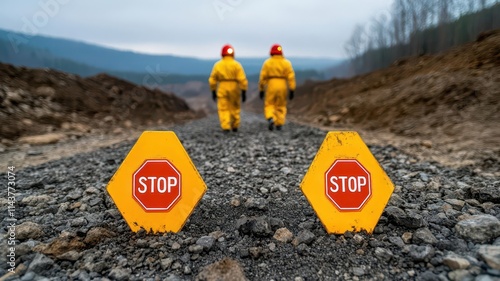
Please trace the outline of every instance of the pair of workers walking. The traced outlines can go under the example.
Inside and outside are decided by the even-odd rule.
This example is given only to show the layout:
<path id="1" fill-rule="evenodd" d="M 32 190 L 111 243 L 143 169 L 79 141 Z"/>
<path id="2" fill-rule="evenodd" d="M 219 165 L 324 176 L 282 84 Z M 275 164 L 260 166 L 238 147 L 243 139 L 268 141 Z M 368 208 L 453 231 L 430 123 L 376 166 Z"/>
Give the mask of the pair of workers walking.
<path id="1" fill-rule="evenodd" d="M 221 54 L 222 58 L 214 64 L 209 80 L 209 85 L 212 92 L 212 99 L 217 102 L 218 113 L 221 127 L 223 131 L 227 132 L 232 131 L 236 132 L 239 128 L 240 122 L 241 103 L 246 102 L 246 93 L 248 86 L 248 82 L 243 68 L 239 62 L 234 59 L 234 48 L 230 45 L 225 45 L 222 49 Z M 290 61 L 284 58 L 282 47 L 276 44 L 271 47 L 270 56 L 263 64 L 260 74 L 258 88 L 259 86 L 259 98 L 264 100 L 264 114 L 267 121 L 269 130 L 281 130 L 285 122 L 287 111 L 287 97 L 292 101 L 296 85 L 295 74 Z"/>

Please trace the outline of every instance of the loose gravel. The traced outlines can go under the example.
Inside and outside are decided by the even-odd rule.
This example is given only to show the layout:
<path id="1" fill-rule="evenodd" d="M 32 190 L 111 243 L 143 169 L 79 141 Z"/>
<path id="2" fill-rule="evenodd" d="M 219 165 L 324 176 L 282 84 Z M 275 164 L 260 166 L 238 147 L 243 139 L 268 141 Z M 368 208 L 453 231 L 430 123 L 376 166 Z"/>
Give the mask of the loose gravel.
<path id="1" fill-rule="evenodd" d="M 208 190 L 180 233 L 149 234 L 144 231 L 132 233 L 106 191 L 106 185 L 135 142 L 129 141 L 94 151 L 16 171 L 17 189 L 15 206 L 16 230 L 15 250 L 16 258 L 16 275 L 9 275 L 9 218 L 6 214 L 2 222 L 0 248 L 0 273 L 4 280 L 399 280 L 500 280 L 500 178 L 476 174 L 472 168 L 450 169 L 435 163 L 423 162 L 404 154 L 394 146 L 368 146 L 391 179 L 396 188 L 373 234 L 347 232 L 342 235 L 328 235 L 300 190 L 299 185 L 326 134 L 321 130 L 290 123 L 281 131 L 268 131 L 263 116 L 244 113 L 240 132 L 227 134 L 220 131 L 216 115 L 179 126 L 164 129 L 175 131 L 207 185 Z M 5 187 L 0 200 L 3 212 L 7 214 L 8 201 Z M 0 176 L 5 182 L 6 176 L 4 172 Z"/>

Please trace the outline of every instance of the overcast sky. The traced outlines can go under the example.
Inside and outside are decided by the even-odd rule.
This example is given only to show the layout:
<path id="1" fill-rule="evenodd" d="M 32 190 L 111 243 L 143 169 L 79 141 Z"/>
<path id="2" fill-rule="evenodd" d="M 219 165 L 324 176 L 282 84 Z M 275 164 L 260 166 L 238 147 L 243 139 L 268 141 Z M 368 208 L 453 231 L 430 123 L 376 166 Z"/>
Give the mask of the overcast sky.
<path id="1" fill-rule="evenodd" d="M 92 0 L 1 0 L 0 5 L 0 28 L 5 29 L 66 38 L 122 49 L 145 53 L 170 54 L 203 58 L 218 58 L 222 45 L 229 43 L 233 45 L 237 56 L 246 57 L 260 57 L 267 56 L 271 45 L 275 43 L 282 44 L 286 56 L 346 58 L 343 45 L 350 36 L 355 24 L 368 22 L 372 17 L 389 12 L 392 0 L 285 0 L 281 1 L 263 0 L 126 0 L 116 1 Z"/>

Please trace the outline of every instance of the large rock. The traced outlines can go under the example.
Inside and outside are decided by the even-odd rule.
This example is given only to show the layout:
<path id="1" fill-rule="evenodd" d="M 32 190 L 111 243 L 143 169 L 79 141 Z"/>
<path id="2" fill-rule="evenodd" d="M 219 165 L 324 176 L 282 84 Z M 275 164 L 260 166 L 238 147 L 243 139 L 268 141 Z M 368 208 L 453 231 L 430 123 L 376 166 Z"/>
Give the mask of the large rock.
<path id="1" fill-rule="evenodd" d="M 43 97 L 53 97 L 56 93 L 55 89 L 51 87 L 47 86 L 39 86 L 35 91 L 36 94 Z"/>
<path id="2" fill-rule="evenodd" d="M 253 209 L 258 210 L 267 210 L 268 208 L 268 202 L 266 199 L 262 198 L 256 198 L 250 197 L 252 198 L 248 198 L 244 204 L 245 207 L 251 210 Z"/>
<path id="3" fill-rule="evenodd" d="M 472 187 L 470 190 L 472 197 L 483 203 L 485 202 L 500 203 L 500 188 L 497 186 L 492 185 L 490 186 L 480 186 Z"/>
<path id="4" fill-rule="evenodd" d="M 88 231 L 84 240 L 85 243 L 94 246 L 92 245 L 97 245 L 100 241 L 104 239 L 109 238 L 116 236 L 117 235 L 113 232 L 105 228 L 101 227 L 97 227 L 93 228 Z"/>
<path id="5" fill-rule="evenodd" d="M 443 263 L 453 270 L 461 269 L 465 269 L 469 267 L 470 266 L 470 262 L 466 259 L 458 255 L 451 252 L 450 253 L 446 255 L 443 259 Z"/>
<path id="6" fill-rule="evenodd" d="M 421 228 L 416 231 L 415 232 L 412 237 L 413 242 L 417 244 L 428 244 L 435 245 L 438 241 L 436 238 L 428 228 Z"/>
<path id="7" fill-rule="evenodd" d="M 60 255 L 56 256 L 56 259 L 60 260 L 75 261 L 79 259 L 82 255 L 80 252 L 72 250 L 69 251 L 64 253 L 63 253 Z"/>
<path id="8" fill-rule="evenodd" d="M 72 251 L 80 251 L 84 249 L 85 245 L 79 237 L 64 236 L 62 235 L 55 239 L 47 245 L 41 245 L 37 250 L 47 255 L 52 255 L 57 257 L 61 256 L 66 253 Z"/>
<path id="9" fill-rule="evenodd" d="M 480 243 L 488 243 L 499 236 L 500 236 L 500 221 L 495 217 L 491 215 L 476 215 L 469 218 L 465 219 L 461 221 L 456 224 L 455 229 L 459 235 L 460 235 L 465 239 Z"/>
<path id="10" fill-rule="evenodd" d="M 46 256 L 40 253 L 37 253 L 35 257 L 31 262 L 28 268 L 30 270 L 36 273 L 42 273 L 49 269 L 54 265 L 54 261 Z"/>
<path id="11" fill-rule="evenodd" d="M 35 239 L 41 237 L 44 233 L 42 228 L 39 224 L 31 222 L 24 222 L 16 227 L 16 238 L 22 241 L 24 240 L 31 239 Z"/>
<path id="12" fill-rule="evenodd" d="M 18 90 L 20 91 L 8 91 L 6 94 L 6 98 L 4 99 L 11 101 L 15 101 L 13 102 L 19 103 L 23 102 L 22 90 Z"/>
<path id="13" fill-rule="evenodd" d="M 293 237 L 293 233 L 289 230 L 286 228 L 280 228 L 276 230 L 274 235 L 273 238 L 281 242 L 286 243 L 292 241 Z"/>
<path id="14" fill-rule="evenodd" d="M 396 225 L 412 228 L 419 228 L 424 227 L 426 223 L 421 215 L 416 212 L 411 210 L 405 211 L 402 209 L 394 206 L 390 206 L 386 208 L 385 212 L 390 222 Z"/>
<path id="15" fill-rule="evenodd" d="M 130 279 L 131 271 L 130 269 L 125 269 L 120 267 L 116 267 L 111 270 L 108 276 L 112 279 L 115 280 L 123 281 L 124 280 L 128 280 Z"/>
<path id="16" fill-rule="evenodd" d="M 203 250 L 208 251 L 212 248 L 215 242 L 215 238 L 211 236 L 202 236 L 196 241 L 196 245 L 197 245 L 201 246 Z"/>
<path id="17" fill-rule="evenodd" d="M 435 252 L 435 251 L 433 247 L 429 245 L 419 246 L 415 245 L 411 245 L 409 254 L 412 259 L 416 262 L 428 261 L 429 260 L 434 256 Z"/>
<path id="18" fill-rule="evenodd" d="M 62 140 L 66 139 L 66 135 L 62 133 L 50 133 L 46 134 L 33 136 L 27 136 L 19 138 L 18 140 L 20 143 L 24 143 L 32 145 L 38 145 L 51 144 L 56 143 Z"/>
<path id="19" fill-rule="evenodd" d="M 258 237 L 266 237 L 272 235 L 272 230 L 271 225 L 267 217 L 263 216 L 259 217 L 247 217 L 243 216 L 242 218 L 238 219 L 236 223 L 236 227 L 241 233 L 248 234 L 252 234 Z"/>
<path id="20" fill-rule="evenodd" d="M 479 249 L 478 253 L 481 258 L 492 268 L 498 270 L 500 270 L 500 246 L 486 245 L 482 245 Z"/>
<path id="21" fill-rule="evenodd" d="M 229 258 L 222 259 L 222 260 L 209 265 L 202 269 L 200 273 L 197 275 L 195 280 L 200 281 L 246 281 L 248 280 L 244 274 L 242 266 L 236 261 Z"/>
<path id="22" fill-rule="evenodd" d="M 315 239 L 315 234 L 310 231 L 306 229 L 307 230 L 304 230 L 300 231 L 292 242 L 293 246 L 297 246 L 301 244 L 306 244 L 308 245 L 312 243 Z"/>

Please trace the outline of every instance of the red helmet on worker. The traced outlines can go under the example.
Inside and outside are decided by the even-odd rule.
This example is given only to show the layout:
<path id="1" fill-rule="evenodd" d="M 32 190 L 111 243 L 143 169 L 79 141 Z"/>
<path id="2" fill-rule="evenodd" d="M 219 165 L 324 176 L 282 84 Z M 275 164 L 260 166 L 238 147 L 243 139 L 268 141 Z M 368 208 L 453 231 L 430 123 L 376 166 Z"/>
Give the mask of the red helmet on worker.
<path id="1" fill-rule="evenodd" d="M 270 53 L 271 57 L 273 55 L 283 55 L 282 46 L 278 44 L 274 44 L 271 48 Z"/>
<path id="2" fill-rule="evenodd" d="M 234 49 L 231 45 L 227 44 L 225 45 L 224 45 L 221 52 L 221 56 L 234 56 Z"/>

